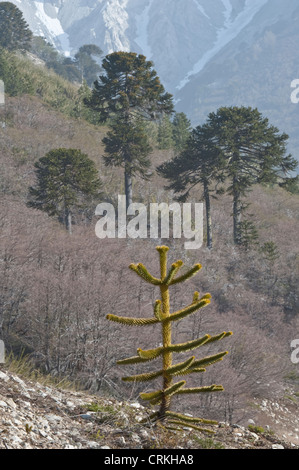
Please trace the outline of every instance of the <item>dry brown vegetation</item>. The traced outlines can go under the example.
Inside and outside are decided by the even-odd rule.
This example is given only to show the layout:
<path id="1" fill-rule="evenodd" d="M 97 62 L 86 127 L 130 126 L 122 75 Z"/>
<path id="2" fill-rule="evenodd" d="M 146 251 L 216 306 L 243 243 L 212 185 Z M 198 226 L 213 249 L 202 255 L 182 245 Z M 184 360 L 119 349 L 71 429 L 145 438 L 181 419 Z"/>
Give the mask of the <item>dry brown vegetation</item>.
<path id="1" fill-rule="evenodd" d="M 116 360 L 136 354 L 136 347 L 148 348 L 157 346 L 160 340 L 154 326 L 148 327 L 146 336 L 141 337 L 139 328 L 125 329 L 105 320 L 108 313 L 129 316 L 145 316 L 152 313 L 152 306 L 158 293 L 150 286 L 146 286 L 127 268 L 130 263 L 143 262 L 154 275 L 158 266 L 155 247 L 161 240 L 99 240 L 95 235 L 95 218 L 89 223 L 75 225 L 72 237 L 67 234 L 63 226 L 47 215 L 26 207 L 27 190 L 34 180 L 33 164 L 49 150 L 60 147 L 79 148 L 97 163 L 107 200 L 115 201 L 118 194 L 124 194 L 122 171 L 104 168 L 101 158 L 103 151 L 101 141 L 106 129 L 89 124 L 82 120 L 69 119 L 43 104 L 38 98 L 24 96 L 8 99 L 6 106 L 7 126 L 0 130 L 1 152 L 1 248 L 0 271 L 1 296 L 0 331 L 7 347 L 17 350 L 25 349 L 43 369 L 55 375 L 65 375 L 96 392 L 136 399 L 141 389 L 139 385 L 124 385 L 120 378 L 124 373 L 116 365 Z M 290 358 L 290 342 L 298 336 L 298 196 L 289 194 L 281 189 L 257 186 L 248 196 L 250 212 L 259 231 L 259 245 L 248 251 L 237 249 L 232 243 L 232 202 L 229 196 L 223 196 L 213 203 L 214 248 L 185 251 L 182 240 L 162 240 L 163 244 L 170 245 L 169 257 L 171 262 L 181 258 L 187 267 L 199 262 L 203 267 L 199 275 L 181 288 L 172 288 L 172 311 L 190 303 L 194 290 L 212 293 L 212 303 L 202 312 L 174 325 L 174 341 L 183 342 L 204 334 L 231 330 L 235 334 L 224 342 L 229 356 L 204 374 L 193 379 L 194 384 L 222 383 L 226 391 L 182 404 L 184 411 L 222 420 L 237 421 L 250 413 L 250 402 L 254 396 L 268 396 L 282 391 L 286 376 L 299 375 Z M 151 182 L 135 181 L 134 192 L 136 200 L 143 203 L 171 201 L 174 196 L 163 189 L 164 182 L 154 172 Z M 279 255 L 274 261 L 267 260 L 258 247 L 271 240 L 278 247 Z M 153 155 L 153 167 L 172 156 L 170 151 L 156 151 Z M 193 194 L 193 201 L 199 201 L 199 191 Z M 127 374 L 136 372 L 133 365 Z M 217 352 L 211 346 L 211 354 Z"/>

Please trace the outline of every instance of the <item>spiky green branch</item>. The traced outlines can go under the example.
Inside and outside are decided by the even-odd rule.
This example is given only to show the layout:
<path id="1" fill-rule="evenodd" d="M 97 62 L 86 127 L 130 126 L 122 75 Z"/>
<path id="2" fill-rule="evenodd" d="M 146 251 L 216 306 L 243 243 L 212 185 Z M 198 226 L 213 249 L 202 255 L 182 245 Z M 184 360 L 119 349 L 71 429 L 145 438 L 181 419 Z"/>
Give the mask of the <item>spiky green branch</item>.
<path id="1" fill-rule="evenodd" d="M 169 428 L 178 429 L 184 427 L 189 427 L 196 430 L 205 431 L 211 431 L 196 425 L 197 423 L 213 425 L 214 421 L 191 417 L 169 411 L 172 397 L 178 394 L 192 394 L 218 392 L 223 391 L 222 385 L 214 385 L 186 388 L 186 381 L 173 382 L 174 377 L 196 373 L 204 373 L 207 367 L 221 360 L 227 355 L 227 351 L 197 359 L 193 356 L 177 364 L 173 364 L 173 354 L 187 352 L 218 341 L 230 336 L 233 332 L 225 332 L 212 336 L 208 334 L 194 340 L 173 345 L 171 334 L 172 322 L 181 320 L 210 304 L 211 294 L 206 294 L 200 297 L 198 292 L 194 293 L 191 304 L 186 307 L 174 312 L 170 313 L 170 300 L 169 287 L 178 283 L 184 282 L 192 277 L 201 269 L 201 265 L 197 264 L 180 276 L 177 275 L 184 263 L 180 260 L 172 264 L 169 270 L 167 270 L 167 253 L 169 248 L 165 246 L 157 246 L 160 259 L 160 278 L 151 275 L 142 263 L 132 264 L 129 267 L 146 282 L 159 287 L 161 298 L 156 301 L 153 307 L 153 318 L 140 318 L 124 317 L 111 314 L 107 315 L 107 319 L 128 326 L 148 326 L 160 324 L 162 331 L 162 346 L 146 350 L 137 348 L 137 356 L 122 359 L 116 362 L 120 365 L 130 365 L 149 362 L 162 357 L 162 368 L 157 370 L 129 376 L 122 378 L 126 382 L 146 382 L 162 377 L 162 388 L 155 391 L 140 394 L 140 398 L 148 402 L 153 406 L 159 404 L 159 410 L 150 415 L 148 419 L 153 422 L 170 424 Z M 174 428 L 172 424 L 179 427 Z"/>

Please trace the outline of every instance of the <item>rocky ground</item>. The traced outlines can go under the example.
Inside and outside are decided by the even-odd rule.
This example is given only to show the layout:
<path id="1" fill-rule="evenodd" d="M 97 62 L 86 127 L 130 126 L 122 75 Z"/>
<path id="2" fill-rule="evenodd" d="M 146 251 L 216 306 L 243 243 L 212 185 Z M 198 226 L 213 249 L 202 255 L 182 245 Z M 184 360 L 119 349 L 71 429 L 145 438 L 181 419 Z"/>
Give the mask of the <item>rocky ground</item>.
<path id="1" fill-rule="evenodd" d="M 264 400 L 257 406 L 259 423 L 251 422 L 251 427 L 219 423 L 213 436 L 187 431 L 182 434 L 155 428 L 139 423 L 146 415 L 146 410 L 138 403 L 129 403 L 92 395 L 85 392 L 61 389 L 54 386 L 43 385 L 35 381 L 26 379 L 6 370 L 2 364 L 0 371 L 0 449 L 167 449 L 197 449 L 201 448 L 224 449 L 299 449 L 299 426 L 298 405 L 295 400 L 287 399 L 290 403 L 274 403 Z M 271 430 L 278 429 L 277 433 Z"/>

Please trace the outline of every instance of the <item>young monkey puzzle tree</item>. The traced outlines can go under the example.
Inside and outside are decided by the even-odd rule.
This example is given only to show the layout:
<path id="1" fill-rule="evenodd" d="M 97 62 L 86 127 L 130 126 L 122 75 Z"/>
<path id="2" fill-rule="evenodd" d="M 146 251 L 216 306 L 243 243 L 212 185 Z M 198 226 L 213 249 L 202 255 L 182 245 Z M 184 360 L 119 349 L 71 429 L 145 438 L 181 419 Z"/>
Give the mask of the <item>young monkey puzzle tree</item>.
<path id="1" fill-rule="evenodd" d="M 167 428 L 173 428 L 188 427 L 199 430 L 214 431 L 203 428 L 197 424 L 218 424 L 214 421 L 187 416 L 170 410 L 172 396 L 178 394 L 205 393 L 223 391 L 222 385 L 214 385 L 190 388 L 185 387 L 186 380 L 174 381 L 175 377 L 204 372 L 206 367 L 223 359 L 227 351 L 197 359 L 193 356 L 179 363 L 173 364 L 173 354 L 193 350 L 201 346 L 209 344 L 230 336 L 233 332 L 223 332 L 215 336 L 205 335 L 198 339 L 179 344 L 172 344 L 172 322 L 180 320 L 209 304 L 211 295 L 207 293 L 201 297 L 198 292 L 194 293 L 193 300 L 190 305 L 174 313 L 170 313 L 170 298 L 169 287 L 185 281 L 193 276 L 201 269 L 201 265 L 197 264 L 183 275 L 176 276 L 183 264 L 180 260 L 172 264 L 168 271 L 167 266 L 167 253 L 169 249 L 167 246 L 157 246 L 157 250 L 160 257 L 160 271 L 161 277 L 157 278 L 151 275 L 143 264 L 131 264 L 129 267 L 148 283 L 160 287 L 161 299 L 155 301 L 154 318 L 138 318 L 122 317 L 110 314 L 106 315 L 108 319 L 125 325 L 142 326 L 157 324 L 161 324 L 163 345 L 156 348 L 147 350 L 137 349 L 137 355 L 117 362 L 121 365 L 126 365 L 143 363 L 162 357 L 162 369 L 122 378 L 126 381 L 146 382 L 162 377 L 162 388 L 156 391 L 148 393 L 141 393 L 139 397 L 153 405 L 159 405 L 159 410 L 151 414 L 149 420 L 162 424 Z"/>

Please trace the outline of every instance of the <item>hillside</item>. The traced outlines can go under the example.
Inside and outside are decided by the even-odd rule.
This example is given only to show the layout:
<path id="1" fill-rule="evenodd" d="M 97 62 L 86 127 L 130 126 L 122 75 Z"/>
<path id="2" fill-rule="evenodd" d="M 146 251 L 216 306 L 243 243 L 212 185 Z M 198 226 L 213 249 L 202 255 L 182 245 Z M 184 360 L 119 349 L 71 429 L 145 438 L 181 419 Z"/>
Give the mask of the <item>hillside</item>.
<path id="1" fill-rule="evenodd" d="M 299 11 L 296 2 L 287 2 L 278 16 L 273 12 L 282 6 L 281 2 L 273 1 L 267 3 L 252 23 L 245 27 L 237 37 L 228 42 L 225 48 L 221 49 L 201 70 L 191 76 L 189 81 L 183 89 L 178 90 L 176 96 L 178 100 L 177 110 L 184 110 L 194 123 L 203 123 L 210 112 L 215 111 L 221 106 L 246 106 L 257 107 L 262 114 L 268 117 L 271 123 L 290 136 L 289 145 L 289 150 L 298 160 L 298 135 L 296 123 L 298 119 L 298 105 L 291 102 L 291 82 L 297 78 L 298 72 L 295 65 L 297 52 Z"/>
<path id="2" fill-rule="evenodd" d="M 299 13 L 297 0 L 212 0 L 191 0 L 187 2 L 167 0 L 63 0 L 52 0 L 33 2 L 29 0 L 13 0 L 14 4 L 20 9 L 34 34 L 43 36 L 61 52 L 73 57 L 81 46 L 92 43 L 100 47 L 105 55 L 114 51 L 132 51 L 143 54 L 154 62 L 155 68 L 166 90 L 174 95 L 177 111 L 183 111 L 195 126 L 204 122 L 209 112 L 216 111 L 219 107 L 244 105 L 258 108 L 260 112 L 269 118 L 271 123 L 290 135 L 289 150 L 298 160 L 298 104 L 291 101 L 292 81 L 298 79 L 298 29 Z"/>
<path id="3" fill-rule="evenodd" d="M 153 272 L 157 272 L 156 245 L 162 243 L 169 244 L 171 261 L 181 258 L 188 268 L 199 261 L 203 267 L 199 275 L 184 287 L 175 289 L 171 301 L 174 309 L 190 303 L 194 290 L 211 293 L 212 301 L 204 313 L 176 325 L 173 339 L 179 342 L 193 339 L 204 333 L 214 334 L 232 330 L 234 335 L 224 341 L 229 354 L 224 361 L 200 379 L 200 383 L 223 383 L 225 392 L 216 397 L 178 402 L 178 407 L 193 415 L 206 415 L 221 422 L 229 423 L 229 427 L 218 428 L 216 441 L 228 446 L 246 446 L 272 448 L 274 438 L 285 447 L 298 443 L 298 422 L 296 416 L 298 397 L 298 366 L 292 363 L 290 342 L 298 336 L 298 195 L 288 193 L 278 187 L 256 186 L 248 196 L 248 216 L 258 228 L 258 245 L 251 246 L 249 251 L 236 249 L 232 241 L 231 197 L 226 195 L 214 200 L 212 210 L 215 243 L 212 252 L 203 246 L 198 250 L 184 250 L 183 240 L 171 239 L 111 239 L 99 240 L 95 235 L 96 216 L 88 220 L 77 220 L 71 238 L 58 220 L 26 206 L 28 188 L 34 181 L 34 162 L 54 147 L 79 148 L 95 162 L 103 182 L 104 200 L 115 203 L 118 195 L 124 192 L 123 171 L 105 168 L 102 161 L 103 147 L 101 141 L 107 129 L 70 115 L 36 93 L 7 97 L 5 113 L 6 126 L 0 129 L 1 153 L 1 301 L 1 332 L 7 348 L 17 354 L 21 351 L 30 356 L 38 368 L 54 377 L 63 377 L 79 383 L 84 392 L 78 393 L 47 390 L 25 380 L 23 385 L 2 365 L 0 380 L 0 404 L 6 412 L 15 414 L 7 420 L 10 431 L 6 446 L 58 446 L 54 432 L 61 432 L 65 437 L 64 446 L 76 446 L 73 429 L 82 447 L 99 446 L 93 436 L 98 430 L 97 415 L 91 425 L 79 414 L 84 414 L 84 402 L 98 401 L 103 408 L 112 406 L 112 415 L 122 402 L 137 402 L 143 387 L 137 384 L 125 385 L 121 379 L 125 371 L 115 363 L 118 359 L 130 355 L 138 347 L 149 348 L 161 341 L 153 325 L 143 337 L 134 329 L 124 330 L 105 321 L 107 313 L 147 315 L 156 295 L 151 288 L 142 284 L 127 268 L 130 263 L 142 262 Z M 173 194 L 165 190 L 163 181 L 153 172 L 150 182 L 134 180 L 134 198 L 143 203 L 173 201 Z M 113 441 L 111 427 L 103 431 L 103 444 L 113 448 L 145 445 L 142 440 L 125 436 L 125 428 L 137 429 L 125 420 L 125 424 L 120 425 L 113 422 L 118 433 Z M 12 437 L 16 420 L 38 429 L 40 421 L 35 421 L 34 415 L 49 415 L 49 408 L 62 419 L 52 418 L 46 424 L 46 435 L 22 431 L 14 443 Z M 277 438 L 266 435 L 256 437 L 246 431 L 249 418 L 256 424 L 274 431 Z M 155 150 L 152 156 L 153 167 L 173 156 L 173 150 Z M 262 250 L 264 243 L 272 241 L 278 249 L 273 259 Z M 192 194 L 191 202 L 202 200 L 201 190 L 197 187 Z M 18 392 L 23 392 L 23 401 L 37 407 L 34 413 L 18 399 Z M 64 423 L 65 431 L 56 428 L 56 422 Z M 70 109 L 72 100 L 66 97 L 66 109 Z M 188 446 L 175 440 L 170 444 Z M 212 345 L 206 352 L 216 352 Z M 47 439 L 47 431 L 53 440 Z"/>
<path id="4" fill-rule="evenodd" d="M 8 370 L 2 365 L 0 369 L 0 449 L 101 449 L 100 458 L 111 455 L 114 450 L 135 449 L 139 451 L 136 455 L 144 458 L 159 449 L 256 449 L 299 449 L 299 437 L 294 434 L 295 427 L 299 427 L 299 419 L 295 415 L 298 409 L 299 403 L 295 397 L 293 402 L 288 398 L 278 402 L 254 403 L 259 411 L 257 424 L 252 420 L 245 426 L 237 425 L 233 426 L 223 422 L 214 427 L 215 434 L 211 435 L 187 431 L 183 433 L 179 433 L 152 428 L 150 425 L 139 422 L 147 417 L 147 410 L 136 401 L 118 401 L 109 396 L 94 395 L 72 389 L 67 389 L 26 378 Z"/>

